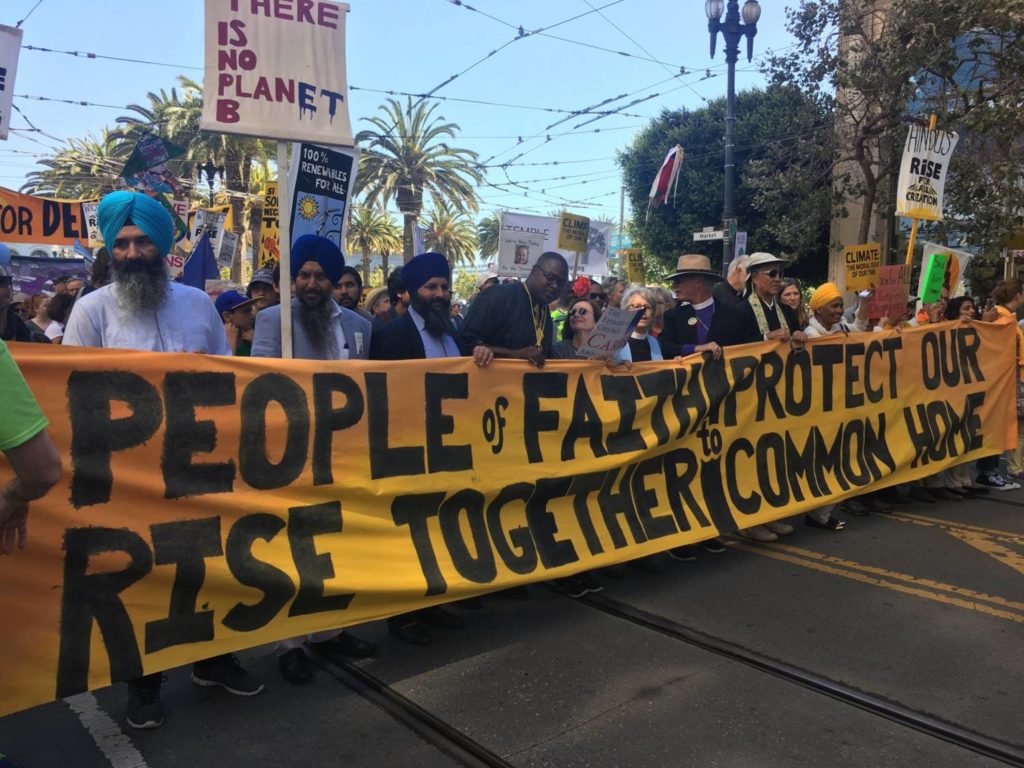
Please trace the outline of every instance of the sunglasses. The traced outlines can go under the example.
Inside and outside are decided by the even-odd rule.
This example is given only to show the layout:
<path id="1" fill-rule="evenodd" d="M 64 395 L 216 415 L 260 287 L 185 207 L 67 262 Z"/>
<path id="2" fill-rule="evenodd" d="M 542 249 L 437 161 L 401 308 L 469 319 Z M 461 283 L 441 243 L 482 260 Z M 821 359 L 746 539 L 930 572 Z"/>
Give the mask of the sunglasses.
<path id="1" fill-rule="evenodd" d="M 558 287 L 564 287 L 568 283 L 567 279 L 549 272 L 540 267 L 534 267 L 534 269 L 541 273 L 546 281 Z"/>
<path id="2" fill-rule="evenodd" d="M 586 316 L 590 314 L 589 310 L 585 308 L 575 308 L 568 313 L 568 317 Z"/>
<path id="3" fill-rule="evenodd" d="M 766 275 L 770 278 L 774 279 L 782 276 L 782 270 L 776 269 L 766 271 L 762 271 L 755 274 Z"/>
<path id="4" fill-rule="evenodd" d="M 607 301 L 607 295 L 603 293 L 589 293 L 589 299 L 593 301 L 598 301 L 602 302 Z"/>

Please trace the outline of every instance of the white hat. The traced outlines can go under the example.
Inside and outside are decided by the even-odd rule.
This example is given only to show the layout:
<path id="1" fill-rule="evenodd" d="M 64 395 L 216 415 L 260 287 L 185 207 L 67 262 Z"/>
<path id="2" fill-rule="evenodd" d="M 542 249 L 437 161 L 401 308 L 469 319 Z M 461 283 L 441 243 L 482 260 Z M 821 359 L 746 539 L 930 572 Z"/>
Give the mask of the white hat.
<path id="1" fill-rule="evenodd" d="M 480 278 L 477 284 L 478 291 L 484 284 L 490 280 L 498 280 L 498 275 L 493 272 L 485 272 Z"/>
<path id="2" fill-rule="evenodd" d="M 756 267 L 772 264 L 778 264 L 787 265 L 790 263 L 788 260 L 782 259 L 766 252 L 756 252 L 750 255 L 745 266 L 748 273 L 752 272 Z"/>

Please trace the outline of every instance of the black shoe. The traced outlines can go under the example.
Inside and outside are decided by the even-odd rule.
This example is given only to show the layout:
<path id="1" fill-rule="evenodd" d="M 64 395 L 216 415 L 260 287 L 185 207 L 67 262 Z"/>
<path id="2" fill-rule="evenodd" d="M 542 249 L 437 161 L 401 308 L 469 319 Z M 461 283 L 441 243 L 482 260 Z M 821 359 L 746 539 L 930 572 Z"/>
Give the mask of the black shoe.
<path id="1" fill-rule="evenodd" d="M 915 501 L 927 503 L 936 503 L 935 498 L 923 487 L 914 486 L 909 489 L 909 498 Z"/>
<path id="2" fill-rule="evenodd" d="M 954 493 L 943 487 L 939 488 L 929 488 L 925 490 L 936 499 L 946 501 L 958 501 L 963 500 L 961 496 Z"/>
<path id="3" fill-rule="evenodd" d="M 810 527 L 835 531 L 844 530 L 846 523 L 831 516 L 824 522 L 818 520 L 810 515 L 806 515 L 804 519 L 805 524 Z"/>
<path id="4" fill-rule="evenodd" d="M 876 514 L 890 514 L 894 512 L 893 508 L 880 500 L 874 495 L 869 495 L 860 499 L 869 512 Z"/>
<path id="5" fill-rule="evenodd" d="M 422 611 L 419 616 L 420 620 L 431 626 L 446 629 L 462 629 L 465 625 L 464 620 L 458 616 L 440 607 L 436 607 Z"/>
<path id="6" fill-rule="evenodd" d="M 420 622 L 413 620 L 407 623 L 401 624 L 389 621 L 388 624 L 388 629 L 390 633 L 402 641 L 408 644 L 418 646 L 425 646 L 431 644 L 433 638 Z"/>
<path id="7" fill-rule="evenodd" d="M 314 678 L 314 668 L 302 648 L 293 648 L 280 655 L 278 659 L 279 672 L 288 682 L 298 685 L 310 684 Z"/>
<path id="8" fill-rule="evenodd" d="M 699 546 L 706 551 L 710 553 L 719 554 L 726 552 L 726 548 L 723 542 L 717 538 L 710 538 L 712 539 L 705 540 L 699 543 Z"/>
<path id="9" fill-rule="evenodd" d="M 340 663 L 348 658 L 369 658 L 375 655 L 377 648 L 376 644 L 359 638 L 348 632 L 343 632 L 336 637 L 322 642 L 310 642 L 309 645 L 318 653 L 333 662 Z"/>
<path id="10" fill-rule="evenodd" d="M 553 583 L 556 589 L 567 596 L 577 599 L 584 597 L 589 591 L 585 582 L 580 575 L 575 575 L 555 580 Z"/>
<path id="11" fill-rule="evenodd" d="M 152 674 L 128 682 L 129 689 L 125 709 L 126 722 L 134 729 L 151 729 L 159 727 L 163 722 L 164 716 L 160 697 L 160 693 L 164 677 L 160 674 Z"/>
<path id="12" fill-rule="evenodd" d="M 664 574 L 664 570 L 657 562 L 653 556 L 645 556 L 628 562 L 629 566 L 635 569 L 649 574 L 660 575 Z"/>
<path id="13" fill-rule="evenodd" d="M 902 495 L 896 488 L 890 487 L 878 492 L 878 497 L 882 502 L 890 504 L 906 505 L 911 503 L 909 498 Z"/>
<path id="14" fill-rule="evenodd" d="M 265 686 L 258 678 L 247 671 L 233 654 L 223 654 L 212 658 L 197 662 L 193 666 L 191 677 L 193 683 L 202 687 L 220 687 L 232 694 L 240 696 L 252 696 L 261 693 Z"/>
<path id="15" fill-rule="evenodd" d="M 839 504 L 839 509 L 851 515 L 865 517 L 870 515 L 870 511 L 860 499 L 850 499 Z"/>
<path id="16" fill-rule="evenodd" d="M 692 545 L 685 545 L 668 550 L 668 555 L 674 559 L 683 562 L 693 562 L 697 560 L 696 550 L 696 546 Z"/>

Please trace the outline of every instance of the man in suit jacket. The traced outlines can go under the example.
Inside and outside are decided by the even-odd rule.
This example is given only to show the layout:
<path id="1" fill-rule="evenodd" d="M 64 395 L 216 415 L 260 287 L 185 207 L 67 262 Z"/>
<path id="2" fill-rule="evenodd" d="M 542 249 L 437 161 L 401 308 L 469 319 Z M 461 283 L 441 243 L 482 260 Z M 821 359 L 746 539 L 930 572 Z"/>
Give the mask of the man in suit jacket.
<path id="1" fill-rule="evenodd" d="M 339 248 L 328 239 L 313 235 L 303 235 L 294 242 L 291 252 L 291 268 L 294 296 L 291 307 L 293 324 L 293 358 L 300 359 L 333 360 L 364 359 L 368 358 L 371 333 L 370 322 L 347 309 L 338 306 L 333 297 L 333 288 L 340 278 L 344 266 L 344 258 Z M 308 644 L 321 655 L 338 664 L 347 657 L 362 658 L 373 656 L 376 645 L 343 631 L 329 630 L 307 635 Z M 265 309 L 258 314 L 251 353 L 253 357 L 281 357 L 280 304 Z M 313 666 L 303 650 L 303 638 L 294 638 L 280 643 L 284 651 L 278 658 L 279 671 L 288 681 L 297 684 L 307 684 L 313 680 Z"/>
<path id="2" fill-rule="evenodd" d="M 344 266 L 344 258 L 336 245 L 324 237 L 305 235 L 295 241 L 292 250 L 291 270 L 293 282 L 293 295 L 291 306 L 293 326 L 292 357 L 299 359 L 331 360 L 368 359 L 372 324 L 354 312 L 339 306 L 333 299 L 332 292 Z M 281 357 L 280 304 L 265 309 L 258 314 L 251 353 L 253 357 Z"/>
<path id="3" fill-rule="evenodd" d="M 659 337 L 665 357 L 685 356 L 698 352 L 710 352 L 715 359 L 720 358 L 722 347 L 762 340 L 757 328 L 740 308 L 720 300 L 713 294 L 713 287 L 724 279 L 712 270 L 710 260 L 705 256 L 694 254 L 679 256 L 676 272 L 669 277 L 675 297 L 681 304 L 665 313 L 663 330 Z"/>
<path id="4" fill-rule="evenodd" d="M 401 278 L 409 296 L 409 306 L 406 312 L 374 333 L 370 352 L 371 359 L 384 360 L 428 359 L 463 356 L 450 319 L 450 264 L 442 254 L 430 252 L 418 255 L 403 267 Z M 390 617 L 387 622 L 389 631 L 404 642 L 415 645 L 427 645 L 433 641 L 424 624 L 448 628 L 460 628 L 463 623 L 459 617 L 438 606 Z M 480 367 L 489 364 L 493 358 L 492 350 L 484 346 L 474 348 L 474 359 Z"/>

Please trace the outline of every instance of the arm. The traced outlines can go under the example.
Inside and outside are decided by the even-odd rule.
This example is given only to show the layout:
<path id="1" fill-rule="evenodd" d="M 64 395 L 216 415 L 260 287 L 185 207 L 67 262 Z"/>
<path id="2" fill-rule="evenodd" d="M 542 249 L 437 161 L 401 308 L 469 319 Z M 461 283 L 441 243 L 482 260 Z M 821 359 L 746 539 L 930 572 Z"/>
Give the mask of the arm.
<path id="1" fill-rule="evenodd" d="M 16 476 L 8 482 L 0 493 L 0 554 L 10 554 L 16 537 L 18 549 L 23 549 L 26 543 L 29 502 L 42 497 L 61 479 L 61 459 L 47 432 L 43 429 L 23 443 L 5 451 Z"/>

